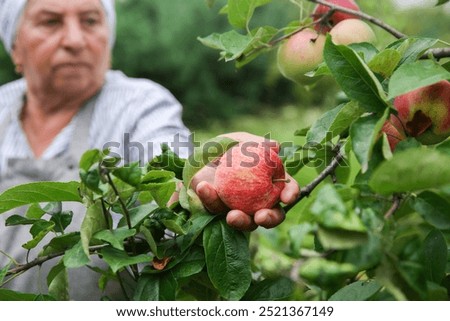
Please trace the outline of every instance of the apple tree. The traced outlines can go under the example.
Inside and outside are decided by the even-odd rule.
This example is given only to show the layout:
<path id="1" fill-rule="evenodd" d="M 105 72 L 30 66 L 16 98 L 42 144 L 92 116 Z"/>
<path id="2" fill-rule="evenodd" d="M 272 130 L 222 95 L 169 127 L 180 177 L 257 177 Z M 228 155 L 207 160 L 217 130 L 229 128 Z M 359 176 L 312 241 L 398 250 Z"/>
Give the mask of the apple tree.
<path id="1" fill-rule="evenodd" d="M 450 295 L 450 140 L 450 62 L 450 47 L 443 40 L 406 35 L 375 17 L 361 11 L 354 0 L 293 0 L 285 3 L 295 9 L 309 2 L 316 5 L 305 19 L 298 19 L 281 28 L 270 26 L 249 27 L 254 14 L 261 6 L 270 6 L 272 0 L 229 0 L 221 12 L 228 16 L 230 31 L 199 38 L 200 42 L 220 52 L 220 58 L 243 69 L 260 55 L 276 50 L 278 67 L 284 76 L 300 84 L 310 84 L 320 77 L 331 77 L 346 95 L 341 104 L 331 107 L 307 128 L 299 128 L 292 136 L 302 144 L 282 142 L 279 155 L 287 172 L 295 178 L 301 177 L 304 171 L 313 168 L 318 172 L 315 178 L 303 186 L 297 201 L 283 207 L 290 221 L 275 227 L 284 233 L 284 242 L 275 254 L 277 266 L 270 268 L 260 261 L 262 248 L 255 233 L 237 231 L 227 224 L 223 215 L 213 215 L 207 210 L 190 186 L 194 175 L 234 147 L 238 142 L 226 137 L 216 137 L 197 147 L 188 159 L 181 159 L 165 145 L 162 154 L 141 168 L 138 163 L 118 166 L 120 160 L 100 150 L 87 151 L 80 161 L 80 181 L 31 183 L 14 187 L 0 195 L 0 212 L 8 213 L 7 225 L 30 225 L 31 240 L 22 246 L 26 249 L 41 248 L 37 256 L 28 262 L 12 262 L 0 268 L 0 286 L 26 270 L 38 267 L 50 259 L 60 258 L 47 277 L 48 291 L 44 293 L 20 293 L 0 287 L 0 299 L 67 299 L 70 286 L 67 275 L 71 269 L 88 266 L 99 273 L 101 289 L 114 280 L 124 284 L 123 273 L 130 275 L 127 286 L 122 286 L 124 298 L 136 300 L 174 300 L 181 299 L 220 300 L 448 300 Z M 59 205 L 67 202 L 79 202 L 87 208 L 81 229 L 65 234 L 71 216 Z M 381 48 L 375 46 L 373 30 L 375 26 L 394 36 L 396 40 Z M 109 267 L 105 270 L 91 266 L 91 256 L 99 256 Z M 25 215 L 11 215 L 11 210 L 28 205 Z M 120 216 L 119 224 L 113 224 L 112 213 Z M 179 192 L 178 200 L 171 201 L 175 190 Z M 438 6 L 450 1 L 440 0 Z"/>

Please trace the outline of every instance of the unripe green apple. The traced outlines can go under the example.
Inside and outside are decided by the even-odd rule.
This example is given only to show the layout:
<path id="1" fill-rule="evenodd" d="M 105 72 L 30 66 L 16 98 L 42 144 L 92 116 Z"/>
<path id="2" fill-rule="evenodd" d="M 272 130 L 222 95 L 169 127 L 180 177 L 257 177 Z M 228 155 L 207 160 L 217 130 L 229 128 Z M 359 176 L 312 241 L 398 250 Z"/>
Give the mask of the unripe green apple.
<path id="1" fill-rule="evenodd" d="M 375 33 L 369 25 L 363 21 L 359 19 L 347 19 L 340 22 L 331 29 L 330 34 L 332 38 L 333 43 L 337 45 L 348 45 L 354 43 L 359 43 L 363 42 L 374 43 L 376 39 Z"/>
<path id="2" fill-rule="evenodd" d="M 385 122 L 382 128 L 382 132 L 386 133 L 387 138 L 391 151 L 394 151 L 398 143 L 403 140 L 406 139 L 406 135 L 403 129 L 403 127 L 397 115 L 391 115 L 389 119 Z"/>
<path id="3" fill-rule="evenodd" d="M 414 137 L 423 144 L 436 144 L 443 141 L 450 136 L 450 81 L 443 80 L 432 85 L 423 87 L 399 96 L 394 99 L 394 107 L 397 109 L 399 118 L 402 123 L 405 130 L 408 135 Z"/>
<path id="4" fill-rule="evenodd" d="M 237 209 L 242 211 L 249 215 L 254 215 L 259 209 L 272 208 L 280 201 L 280 195 L 285 185 L 285 171 L 281 160 L 275 150 L 262 144 L 254 143 L 240 143 L 229 150 L 220 158 L 220 162 L 216 169 L 214 183 L 217 192 L 222 201 L 231 209 Z"/>
<path id="5" fill-rule="evenodd" d="M 280 46 L 277 53 L 277 61 L 279 70 L 283 76 L 295 82 L 302 83 L 304 80 L 304 74 L 317 68 L 318 65 L 323 62 L 323 50 L 325 42 L 325 37 L 312 29 L 307 28 L 293 35 L 282 44 Z"/>
<path id="6" fill-rule="evenodd" d="M 335 11 L 328 19 L 322 20 L 315 25 L 315 30 L 321 33 L 325 33 L 329 32 L 331 28 L 340 22 L 347 19 L 357 18 L 356 16 L 346 13 L 339 11 Z M 359 7 L 353 0 L 327 0 L 331 4 L 338 5 L 343 7 L 357 11 L 361 11 Z M 318 21 L 320 19 L 330 11 L 330 7 L 319 4 L 315 8 L 312 15 L 314 22 Z"/>

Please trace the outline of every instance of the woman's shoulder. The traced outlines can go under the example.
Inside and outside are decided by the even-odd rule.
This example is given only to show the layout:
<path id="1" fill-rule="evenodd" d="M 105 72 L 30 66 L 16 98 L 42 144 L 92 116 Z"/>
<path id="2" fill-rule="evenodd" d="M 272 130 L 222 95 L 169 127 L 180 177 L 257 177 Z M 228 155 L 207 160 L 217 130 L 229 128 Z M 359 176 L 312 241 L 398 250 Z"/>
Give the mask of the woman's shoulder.
<path id="1" fill-rule="evenodd" d="M 130 94 L 140 94 L 147 95 L 151 93 L 161 93 L 171 95 L 168 89 L 157 83 L 149 79 L 143 78 L 136 78 L 130 77 L 126 75 L 121 71 L 115 70 L 109 70 L 106 75 L 106 80 L 104 90 L 108 92 L 115 92 L 119 91 L 126 92 Z"/>
<path id="2" fill-rule="evenodd" d="M 15 100 L 19 98 L 22 99 L 26 89 L 26 84 L 24 78 L 12 81 L 0 86 L 0 101 L 3 103 L 7 102 L 5 101 Z"/>

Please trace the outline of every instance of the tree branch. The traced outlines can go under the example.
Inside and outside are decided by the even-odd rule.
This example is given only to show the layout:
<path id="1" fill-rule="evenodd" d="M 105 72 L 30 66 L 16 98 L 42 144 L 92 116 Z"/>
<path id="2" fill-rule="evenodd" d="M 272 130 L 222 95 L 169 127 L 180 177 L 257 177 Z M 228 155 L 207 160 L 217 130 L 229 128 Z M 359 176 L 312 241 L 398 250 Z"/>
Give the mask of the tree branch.
<path id="1" fill-rule="evenodd" d="M 399 208 L 401 203 L 402 197 L 398 195 L 394 195 L 393 198 L 392 203 L 393 201 L 392 205 L 386 213 L 385 212 L 384 218 L 387 219 L 388 219 L 393 216 L 393 215 Z"/>
<path id="2" fill-rule="evenodd" d="M 286 213 L 291 209 L 297 204 L 304 198 L 309 196 L 316 187 L 329 176 L 333 175 L 340 162 L 344 157 L 340 150 L 341 148 L 341 144 L 337 144 L 333 150 L 336 154 L 330 163 L 314 180 L 304 187 L 301 190 L 299 197 L 291 204 L 287 205 L 283 208 Z"/>
<path id="3" fill-rule="evenodd" d="M 18 265 L 18 266 L 7 271 L 6 276 L 13 275 L 26 271 L 36 266 L 42 265 L 44 263 L 54 258 L 59 257 L 65 254 L 65 251 L 62 251 L 45 256 L 36 258 L 32 261 L 25 264 Z M 89 248 L 90 253 L 93 253 L 109 245 L 105 244 L 107 245 L 103 245 L 93 246 Z"/>
<path id="4" fill-rule="evenodd" d="M 446 58 L 450 57 L 450 47 L 445 47 L 447 48 L 436 48 L 430 49 L 420 58 L 423 59 L 427 59 L 432 55 L 435 59 L 440 60 L 438 59 Z"/>
<path id="5" fill-rule="evenodd" d="M 333 10 L 340 11 L 346 13 L 351 14 L 365 20 L 369 21 L 374 24 L 385 30 L 391 34 L 395 37 L 399 39 L 408 37 L 407 36 L 393 27 L 378 19 L 363 12 L 350 9 L 321 0 L 308 0 L 308 1 L 326 6 Z"/>

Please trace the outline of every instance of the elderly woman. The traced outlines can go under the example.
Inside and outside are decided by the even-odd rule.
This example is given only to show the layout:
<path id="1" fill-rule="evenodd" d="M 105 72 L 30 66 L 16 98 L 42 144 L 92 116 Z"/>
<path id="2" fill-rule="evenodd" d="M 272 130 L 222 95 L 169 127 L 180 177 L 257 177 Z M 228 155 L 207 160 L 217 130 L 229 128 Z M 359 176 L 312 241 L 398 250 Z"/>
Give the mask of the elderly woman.
<path id="1" fill-rule="evenodd" d="M 78 161 L 85 150 L 93 148 L 115 147 L 114 152 L 129 160 L 148 160 L 159 153 L 161 143 L 182 142 L 175 151 L 185 158 L 189 153 L 189 132 L 182 123 L 180 105 L 166 89 L 149 80 L 127 78 L 122 72 L 110 70 L 111 54 L 115 33 L 115 13 L 113 0 L 0 0 L 0 36 L 16 67 L 17 71 L 23 78 L 0 87 L 0 191 L 25 182 L 48 180 L 63 181 L 78 179 Z M 263 210 L 257 219 L 238 211 L 231 211 L 228 216 L 228 223 L 236 228 L 251 230 L 259 226 L 272 227 L 282 223 L 284 215 L 280 208 Z M 0 249 L 22 263 L 26 261 L 26 251 L 20 246 L 29 239 L 28 231 L 19 227 L 3 229 L 4 217 L 0 215 Z M 92 286 L 98 276 L 87 270 L 81 271 L 71 271 L 72 290 L 71 299 L 99 299 L 99 293 Z M 211 211 L 226 211 L 211 183 L 213 173 L 203 170 L 195 180 L 197 192 Z M 35 277 L 40 274 L 35 271 L 28 271 L 7 285 L 15 290 L 27 292 L 38 292 L 45 287 L 45 281 Z M 293 182 L 283 191 L 282 200 L 287 203 L 293 201 L 298 193 L 298 186 Z M 247 140 L 260 139 L 246 134 L 236 134 L 235 138 Z M 7 257 L 0 255 L 0 266 L 5 266 L 8 261 Z M 74 215 L 74 224 L 80 224 L 82 215 Z"/>

